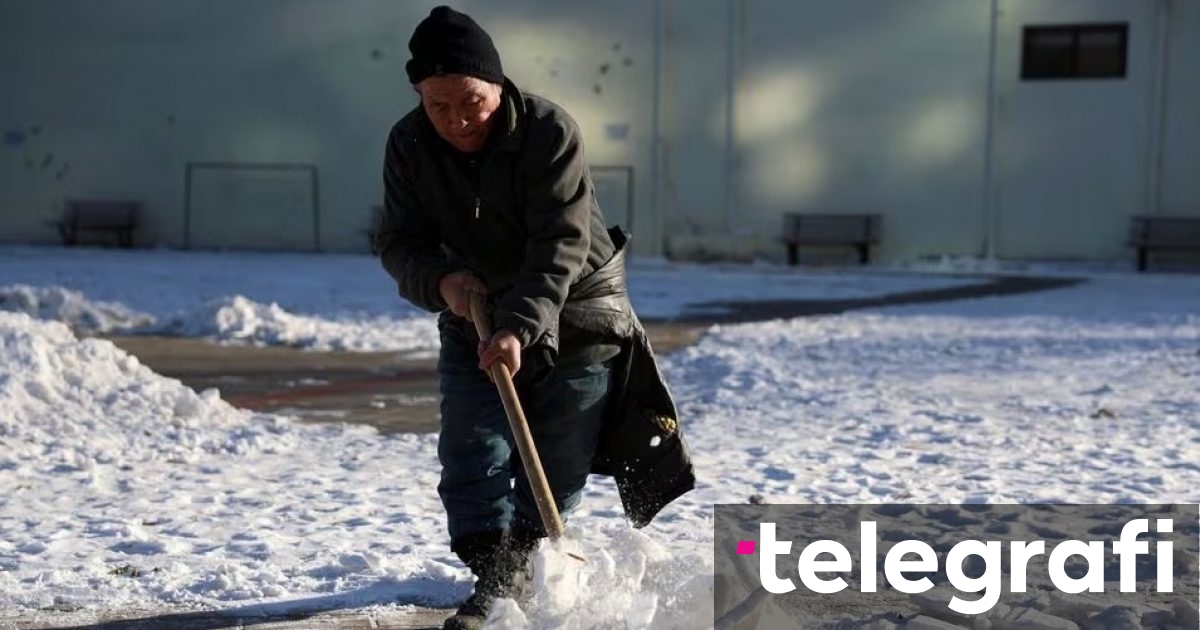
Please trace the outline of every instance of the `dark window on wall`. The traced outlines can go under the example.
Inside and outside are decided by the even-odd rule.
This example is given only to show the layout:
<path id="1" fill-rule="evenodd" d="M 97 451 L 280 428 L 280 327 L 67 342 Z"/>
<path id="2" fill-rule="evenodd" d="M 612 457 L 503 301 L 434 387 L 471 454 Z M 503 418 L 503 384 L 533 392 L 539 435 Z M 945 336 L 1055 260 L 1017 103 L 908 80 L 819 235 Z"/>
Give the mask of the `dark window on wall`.
<path id="1" fill-rule="evenodd" d="M 1022 80 L 1124 78 L 1126 74 L 1128 43 L 1128 23 L 1123 23 L 1101 24 L 1040 26 L 1028 26 L 1024 28 L 1022 54 Z"/>

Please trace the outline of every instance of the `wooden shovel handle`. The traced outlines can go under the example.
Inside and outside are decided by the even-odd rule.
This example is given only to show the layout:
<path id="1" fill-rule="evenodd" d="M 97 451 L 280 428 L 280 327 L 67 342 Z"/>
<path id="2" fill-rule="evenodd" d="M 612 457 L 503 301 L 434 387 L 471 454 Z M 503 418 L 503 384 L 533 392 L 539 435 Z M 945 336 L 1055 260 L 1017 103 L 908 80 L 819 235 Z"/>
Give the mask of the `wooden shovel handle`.
<path id="1" fill-rule="evenodd" d="M 491 368 L 491 374 L 499 392 L 523 466 L 544 526 L 551 540 L 562 536 L 563 525 L 541 462 L 507 365 L 498 361 Z M 486 313 L 483 294 L 472 292 L 470 302 L 470 313 L 480 340 L 488 341 L 492 335 L 491 326 Z"/>

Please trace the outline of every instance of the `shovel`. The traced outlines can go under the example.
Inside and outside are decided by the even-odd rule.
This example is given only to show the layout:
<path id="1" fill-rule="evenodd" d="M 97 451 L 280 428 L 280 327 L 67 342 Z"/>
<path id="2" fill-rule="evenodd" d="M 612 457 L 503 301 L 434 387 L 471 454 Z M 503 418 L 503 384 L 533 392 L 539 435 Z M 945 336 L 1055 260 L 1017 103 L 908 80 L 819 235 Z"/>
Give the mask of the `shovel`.
<path id="1" fill-rule="evenodd" d="M 564 528 L 521 405 L 507 365 L 497 361 L 490 369 L 492 378 L 498 389 L 520 457 L 545 529 L 552 542 L 562 537 Z M 470 313 L 480 340 L 488 340 L 492 335 L 491 326 L 484 307 L 484 294 L 472 292 L 470 302 Z M 584 558 L 569 554 L 580 560 Z"/>

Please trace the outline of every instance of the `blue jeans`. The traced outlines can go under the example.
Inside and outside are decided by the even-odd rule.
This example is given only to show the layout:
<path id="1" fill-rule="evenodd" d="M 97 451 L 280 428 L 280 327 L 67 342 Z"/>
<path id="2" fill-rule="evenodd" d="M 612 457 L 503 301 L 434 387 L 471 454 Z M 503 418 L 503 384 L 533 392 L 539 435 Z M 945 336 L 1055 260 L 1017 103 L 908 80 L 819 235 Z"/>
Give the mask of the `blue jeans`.
<path id="1" fill-rule="evenodd" d="M 545 534 L 497 388 L 478 367 L 477 337 L 468 322 L 445 315 L 439 323 L 441 347 L 438 365 L 442 398 L 438 454 L 442 469 L 438 491 L 447 513 L 449 532 L 452 542 L 467 534 L 483 531 L 509 529 L 516 520 Z M 535 386 L 518 386 L 519 397 L 558 509 L 564 516 L 578 505 L 593 461 L 610 384 L 611 363 L 607 362 L 556 370 Z"/>

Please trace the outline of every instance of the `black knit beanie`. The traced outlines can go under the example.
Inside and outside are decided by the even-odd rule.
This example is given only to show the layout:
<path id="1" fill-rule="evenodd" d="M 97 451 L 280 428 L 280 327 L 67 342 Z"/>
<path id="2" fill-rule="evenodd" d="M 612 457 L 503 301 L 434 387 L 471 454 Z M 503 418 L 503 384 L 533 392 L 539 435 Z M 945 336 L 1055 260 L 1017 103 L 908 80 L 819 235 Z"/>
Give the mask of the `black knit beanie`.
<path id="1" fill-rule="evenodd" d="M 446 6 L 438 6 L 416 27 L 408 45 L 413 57 L 406 63 L 406 71 L 412 84 L 416 84 L 428 77 L 449 74 L 460 74 L 472 76 L 491 83 L 503 84 L 504 76 L 499 55 L 489 35 L 471 18 Z"/>

